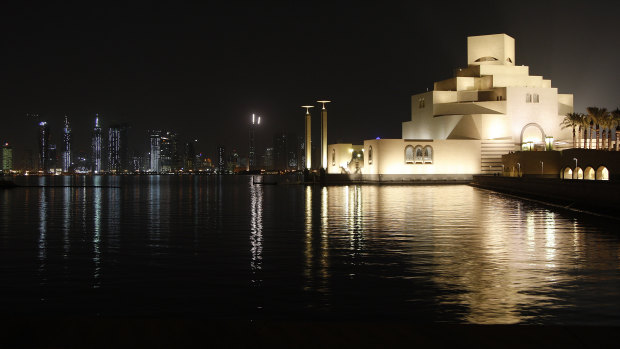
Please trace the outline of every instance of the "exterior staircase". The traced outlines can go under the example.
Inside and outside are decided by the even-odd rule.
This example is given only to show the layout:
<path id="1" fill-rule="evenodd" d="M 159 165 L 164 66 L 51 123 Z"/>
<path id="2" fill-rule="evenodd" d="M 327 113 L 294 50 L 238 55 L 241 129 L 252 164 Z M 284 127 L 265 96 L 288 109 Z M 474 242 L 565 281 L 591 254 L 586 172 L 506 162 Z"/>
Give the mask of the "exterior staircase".
<path id="1" fill-rule="evenodd" d="M 481 174 L 488 174 L 501 173 L 503 170 L 501 156 L 515 150 L 515 145 L 512 139 L 498 139 L 494 140 L 481 140 Z"/>

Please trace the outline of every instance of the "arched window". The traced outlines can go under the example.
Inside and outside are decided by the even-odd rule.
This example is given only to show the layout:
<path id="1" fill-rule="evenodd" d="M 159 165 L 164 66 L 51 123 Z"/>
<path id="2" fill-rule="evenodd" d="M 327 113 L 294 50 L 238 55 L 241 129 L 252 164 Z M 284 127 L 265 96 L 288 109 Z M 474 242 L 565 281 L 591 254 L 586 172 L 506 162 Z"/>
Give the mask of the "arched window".
<path id="1" fill-rule="evenodd" d="M 572 179 L 573 175 L 573 172 L 571 168 L 570 167 L 566 167 L 563 172 L 563 179 Z"/>
<path id="2" fill-rule="evenodd" d="M 427 146 L 424 147 L 424 163 L 432 163 L 433 161 L 433 151 L 432 147 L 427 145 Z"/>
<path id="3" fill-rule="evenodd" d="M 532 101 L 532 95 L 529 93 L 527 93 L 526 96 L 526 103 L 531 103 Z"/>
<path id="4" fill-rule="evenodd" d="M 533 94 L 533 103 L 539 103 L 539 95 L 537 94 Z"/>
<path id="5" fill-rule="evenodd" d="M 372 164 L 373 160 L 373 150 L 372 146 L 369 146 L 368 157 L 368 163 L 369 165 Z"/>
<path id="6" fill-rule="evenodd" d="M 418 163 L 423 163 L 424 160 L 423 151 L 422 147 L 418 145 L 415 149 L 415 162 Z"/>
<path id="7" fill-rule="evenodd" d="M 584 177 L 583 170 L 579 167 L 577 167 L 573 173 L 573 179 L 583 179 Z"/>
<path id="8" fill-rule="evenodd" d="M 597 169 L 596 174 L 596 180 L 609 180 L 609 173 L 608 169 L 604 166 L 601 166 Z"/>
<path id="9" fill-rule="evenodd" d="M 419 98 L 419 107 L 420 109 L 425 107 L 425 99 L 423 98 Z"/>
<path id="10" fill-rule="evenodd" d="M 332 149 L 332 166 L 335 166 L 336 164 L 336 158 L 335 149 Z"/>
<path id="11" fill-rule="evenodd" d="M 409 145 L 408 144 L 405 148 L 405 163 L 414 163 L 414 150 L 413 146 Z"/>
<path id="12" fill-rule="evenodd" d="M 583 179 L 588 180 L 595 180 L 595 172 L 593 168 L 588 166 L 585 170 L 583 175 Z"/>

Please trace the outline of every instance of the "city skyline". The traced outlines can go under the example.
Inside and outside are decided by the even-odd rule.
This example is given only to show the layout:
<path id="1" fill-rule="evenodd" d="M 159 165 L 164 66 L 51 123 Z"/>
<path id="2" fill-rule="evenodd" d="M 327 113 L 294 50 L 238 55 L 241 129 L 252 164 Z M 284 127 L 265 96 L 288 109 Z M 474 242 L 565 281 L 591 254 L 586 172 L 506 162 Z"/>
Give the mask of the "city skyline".
<path id="1" fill-rule="evenodd" d="M 253 114 L 264 116 L 256 138 L 256 150 L 267 147 L 275 131 L 303 133 L 303 116 L 297 106 L 323 98 L 331 98 L 329 143 L 350 142 L 359 138 L 398 137 L 398 123 L 407 120 L 411 94 L 431 88 L 434 80 L 451 76 L 450 70 L 464 63 L 462 36 L 506 32 L 529 44 L 517 47 L 521 63 L 535 67 L 535 74 L 543 73 L 557 83 L 560 92 L 570 91 L 575 94 L 575 111 L 594 105 L 615 109 L 619 92 L 611 73 L 617 53 L 612 16 L 613 8 L 602 2 L 580 3 L 562 2 L 563 14 L 555 13 L 557 3 L 525 3 L 508 13 L 506 5 L 487 3 L 479 21 L 469 21 L 474 10 L 459 4 L 450 12 L 433 5 L 414 6 L 405 2 L 379 8 L 367 5 L 336 4 L 326 7 L 315 4 L 281 5 L 241 3 L 211 7 L 196 6 L 114 8 L 40 7 L 26 13 L 18 3 L 3 13 L 12 15 L 2 23 L 19 30 L 7 30 L 11 38 L 4 45 L 10 69 L 5 80 L 6 102 L 0 108 L 4 124 L 0 139 L 13 145 L 17 154 L 31 145 L 36 133 L 32 126 L 42 119 L 48 122 L 60 151 L 64 115 L 71 119 L 73 147 L 89 151 L 90 133 L 77 131 L 92 127 L 92 116 L 99 113 L 107 124 L 129 122 L 135 135 L 154 128 L 171 130 L 199 141 L 199 151 L 213 151 L 220 145 L 246 153 L 248 117 Z M 416 14 L 442 14 L 444 26 L 422 36 L 425 28 L 434 24 L 434 19 Z M 579 28 L 563 24 L 600 15 L 597 26 Z M 573 47 L 588 47 L 592 40 L 604 53 L 595 58 L 588 52 Z M 118 25 L 112 27 L 99 24 L 114 20 Z M 521 20 L 527 14 L 529 26 L 523 26 Z M 75 33 L 74 27 L 86 28 L 83 33 Z"/>

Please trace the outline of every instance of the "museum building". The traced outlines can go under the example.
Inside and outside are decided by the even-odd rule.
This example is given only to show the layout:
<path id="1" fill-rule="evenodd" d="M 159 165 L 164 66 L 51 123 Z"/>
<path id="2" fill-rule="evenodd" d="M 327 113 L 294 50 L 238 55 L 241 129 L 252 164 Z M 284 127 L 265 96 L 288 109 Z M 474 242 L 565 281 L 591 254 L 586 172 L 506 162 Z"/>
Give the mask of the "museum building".
<path id="1" fill-rule="evenodd" d="M 328 174 L 360 173 L 369 180 L 386 178 L 451 180 L 471 178 L 474 174 L 503 172 L 502 155 L 519 150 L 561 150 L 570 148 L 572 141 L 572 130 L 560 128 L 565 114 L 573 111 L 573 94 L 559 94 L 557 88 L 552 87 L 550 80 L 529 74 L 529 66 L 515 65 L 515 39 L 505 34 L 467 37 L 468 67 L 456 70 L 453 78 L 434 83 L 433 90 L 411 96 L 411 119 L 402 123 L 402 138 L 364 140 L 363 145 L 333 144 L 328 147 Z"/>

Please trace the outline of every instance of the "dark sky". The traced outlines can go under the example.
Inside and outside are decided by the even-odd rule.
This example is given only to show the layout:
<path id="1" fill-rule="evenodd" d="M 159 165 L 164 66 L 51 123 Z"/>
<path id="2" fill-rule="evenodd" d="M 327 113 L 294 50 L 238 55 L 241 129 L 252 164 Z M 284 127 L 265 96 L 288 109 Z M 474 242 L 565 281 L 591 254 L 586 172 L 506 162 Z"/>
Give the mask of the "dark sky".
<path id="1" fill-rule="evenodd" d="M 14 143 L 16 150 L 36 146 L 37 120 L 25 115 L 34 112 L 50 122 L 55 142 L 60 145 L 63 115 L 69 115 L 78 149 L 87 150 L 95 112 L 101 114 L 104 127 L 114 122 L 130 122 L 133 148 L 146 150 L 146 128 L 171 129 L 186 137 L 199 139 L 199 150 L 213 155 L 218 144 L 238 149 L 243 157 L 247 151 L 247 126 L 251 113 L 263 115 L 263 127 L 257 134 L 260 149 L 270 143 L 276 130 L 303 134 L 303 110 L 298 106 L 326 98 L 334 101 L 329 106 L 329 143 L 340 141 L 359 143 L 372 137 L 401 138 L 401 122 L 410 119 L 410 95 L 432 88 L 432 82 L 451 77 L 453 69 L 466 65 L 466 36 L 505 33 L 516 39 L 516 64 L 529 65 L 531 74 L 542 75 L 563 93 L 574 93 L 577 112 L 593 105 L 615 109 L 620 103 L 620 27 L 618 23 L 619 4 L 608 1 L 492 1 L 422 4 L 413 1 L 349 2 L 208 2 L 198 5 L 175 1 L 163 6 L 151 4 L 109 5 L 105 2 L 81 2 L 73 5 L 4 3 L 0 16 L 0 62 L 0 139 Z"/>

